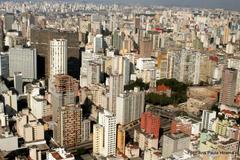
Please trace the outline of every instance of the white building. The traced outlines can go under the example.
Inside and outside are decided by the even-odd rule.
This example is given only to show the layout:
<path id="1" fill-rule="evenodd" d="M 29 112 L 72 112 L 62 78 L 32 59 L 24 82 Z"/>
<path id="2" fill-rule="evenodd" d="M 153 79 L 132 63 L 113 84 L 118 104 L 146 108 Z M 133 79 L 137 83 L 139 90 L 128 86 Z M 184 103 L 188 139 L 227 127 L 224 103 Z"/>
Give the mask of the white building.
<path id="1" fill-rule="evenodd" d="M 87 72 L 87 81 L 88 85 L 93 84 L 99 84 L 100 82 L 101 66 L 100 64 L 93 61 L 89 61 L 88 63 Z"/>
<path id="2" fill-rule="evenodd" d="M 105 157 L 115 155 L 116 153 L 116 117 L 110 112 L 106 110 L 102 111 L 104 112 L 99 112 L 99 118 L 98 116 L 99 122 L 99 124 L 95 125 L 94 126 L 94 133 L 93 146 L 95 146 L 94 149 L 94 154 L 99 154 Z M 95 135 L 96 134 L 98 135 Z"/>
<path id="3" fill-rule="evenodd" d="M 155 68 L 156 61 L 152 58 L 141 58 L 137 59 L 136 69 L 137 68 L 139 70 L 141 70 L 148 69 L 146 70 L 153 69 Z"/>
<path id="4" fill-rule="evenodd" d="M 215 111 L 203 110 L 202 117 L 202 122 L 201 129 L 212 130 L 212 122 L 213 124 L 212 120 L 216 118 L 216 113 Z"/>
<path id="5" fill-rule="evenodd" d="M 26 143 L 30 143 L 34 141 L 40 141 L 44 140 L 44 127 L 36 118 L 32 113 L 30 113 L 29 109 L 24 109 L 16 115 L 16 129 L 19 136 L 24 138 L 24 139 Z"/>
<path id="6" fill-rule="evenodd" d="M 17 111 L 17 98 L 18 98 L 16 93 L 12 93 L 14 92 L 10 90 L 8 91 L 3 93 L 4 101 L 5 99 L 5 104 L 7 107 L 11 107 L 12 108 L 16 111 Z"/>
<path id="7" fill-rule="evenodd" d="M 67 40 L 63 39 L 52 39 L 54 40 L 50 41 L 50 75 L 53 76 L 59 74 L 67 74 Z"/>
<path id="8" fill-rule="evenodd" d="M 126 92 L 123 93 L 118 96 L 116 100 L 116 117 L 117 123 L 119 123 L 122 125 L 128 124 L 129 123 L 140 118 L 142 112 L 144 111 L 145 95 L 144 91 L 140 91 L 140 88 L 134 88 L 134 91 Z"/>
<path id="9" fill-rule="evenodd" d="M 119 94 L 123 92 L 124 88 L 123 83 L 123 76 L 121 75 L 115 74 L 117 75 L 110 75 L 109 84 L 110 82 L 109 91 L 109 105 L 108 110 L 114 113 L 116 113 L 116 99 Z"/>
<path id="10" fill-rule="evenodd" d="M 66 152 L 64 148 L 57 148 L 51 151 L 47 151 L 46 154 L 46 159 L 49 160 L 75 160 L 74 155 L 70 153 Z"/>
<path id="11" fill-rule="evenodd" d="M 101 34 L 97 34 L 94 38 L 93 44 L 94 46 L 94 50 L 93 48 L 94 53 L 96 53 L 100 51 L 102 48 L 103 50 L 103 35 Z"/>

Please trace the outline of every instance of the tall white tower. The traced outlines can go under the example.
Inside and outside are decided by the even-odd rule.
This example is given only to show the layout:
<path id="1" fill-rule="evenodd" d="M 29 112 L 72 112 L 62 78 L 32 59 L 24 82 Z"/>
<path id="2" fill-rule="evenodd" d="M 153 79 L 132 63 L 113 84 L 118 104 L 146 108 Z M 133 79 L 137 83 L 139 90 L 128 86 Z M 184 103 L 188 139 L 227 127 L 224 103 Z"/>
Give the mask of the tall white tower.
<path id="1" fill-rule="evenodd" d="M 94 43 L 93 41 L 94 45 L 94 53 L 96 53 L 100 51 L 102 48 L 103 50 L 103 35 L 101 34 L 97 34 L 94 38 Z"/>
<path id="2" fill-rule="evenodd" d="M 63 39 L 52 39 L 54 40 L 50 41 L 50 75 L 51 77 L 58 74 L 67 74 L 67 40 Z"/>

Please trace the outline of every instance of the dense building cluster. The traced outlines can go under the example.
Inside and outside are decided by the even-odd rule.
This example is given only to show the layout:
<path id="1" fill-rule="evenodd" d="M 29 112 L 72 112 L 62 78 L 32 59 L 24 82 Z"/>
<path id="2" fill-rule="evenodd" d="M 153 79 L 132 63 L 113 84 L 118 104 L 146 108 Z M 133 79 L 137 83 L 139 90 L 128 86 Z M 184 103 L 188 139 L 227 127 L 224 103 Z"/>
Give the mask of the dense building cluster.
<path id="1" fill-rule="evenodd" d="M 8 1 L 0 3 L 0 155 L 0 159 L 33 160 L 68 160 L 81 159 L 88 160 L 93 159 L 106 160 L 205 160 L 209 159 L 220 160 L 235 160 L 240 159 L 240 13 L 235 11 L 228 11 L 221 9 L 201 9 L 152 7 L 109 4 L 78 3 L 47 1 L 38 1 L 14 2 Z"/>

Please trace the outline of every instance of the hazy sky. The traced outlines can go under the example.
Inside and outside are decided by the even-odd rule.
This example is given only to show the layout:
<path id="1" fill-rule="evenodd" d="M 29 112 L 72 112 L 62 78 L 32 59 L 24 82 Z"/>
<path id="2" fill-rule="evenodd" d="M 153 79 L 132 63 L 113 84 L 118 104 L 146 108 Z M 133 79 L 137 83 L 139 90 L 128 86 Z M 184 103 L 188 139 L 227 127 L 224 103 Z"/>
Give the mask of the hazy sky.
<path id="1" fill-rule="evenodd" d="M 142 4 L 147 4 L 155 5 L 174 6 L 179 6 L 188 7 L 207 8 L 220 8 L 231 9 L 235 10 L 240 11 L 240 0 L 79 0 L 79 1 L 83 1 L 87 2 L 91 1 L 92 2 L 98 2 L 117 3 L 123 3 Z M 78 1 L 78 0 L 74 0 L 77 1 Z M 65 0 L 67 1 L 69 0 Z"/>

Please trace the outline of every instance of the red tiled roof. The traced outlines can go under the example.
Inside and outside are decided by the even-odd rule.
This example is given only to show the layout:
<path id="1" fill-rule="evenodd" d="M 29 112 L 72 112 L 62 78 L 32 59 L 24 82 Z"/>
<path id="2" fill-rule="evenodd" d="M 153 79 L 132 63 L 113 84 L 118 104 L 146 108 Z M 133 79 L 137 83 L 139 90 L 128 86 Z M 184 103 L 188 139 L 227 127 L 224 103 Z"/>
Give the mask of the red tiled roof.
<path id="1" fill-rule="evenodd" d="M 170 90 L 170 87 L 164 85 L 161 85 L 157 86 L 156 90 L 159 91 L 165 91 Z"/>

